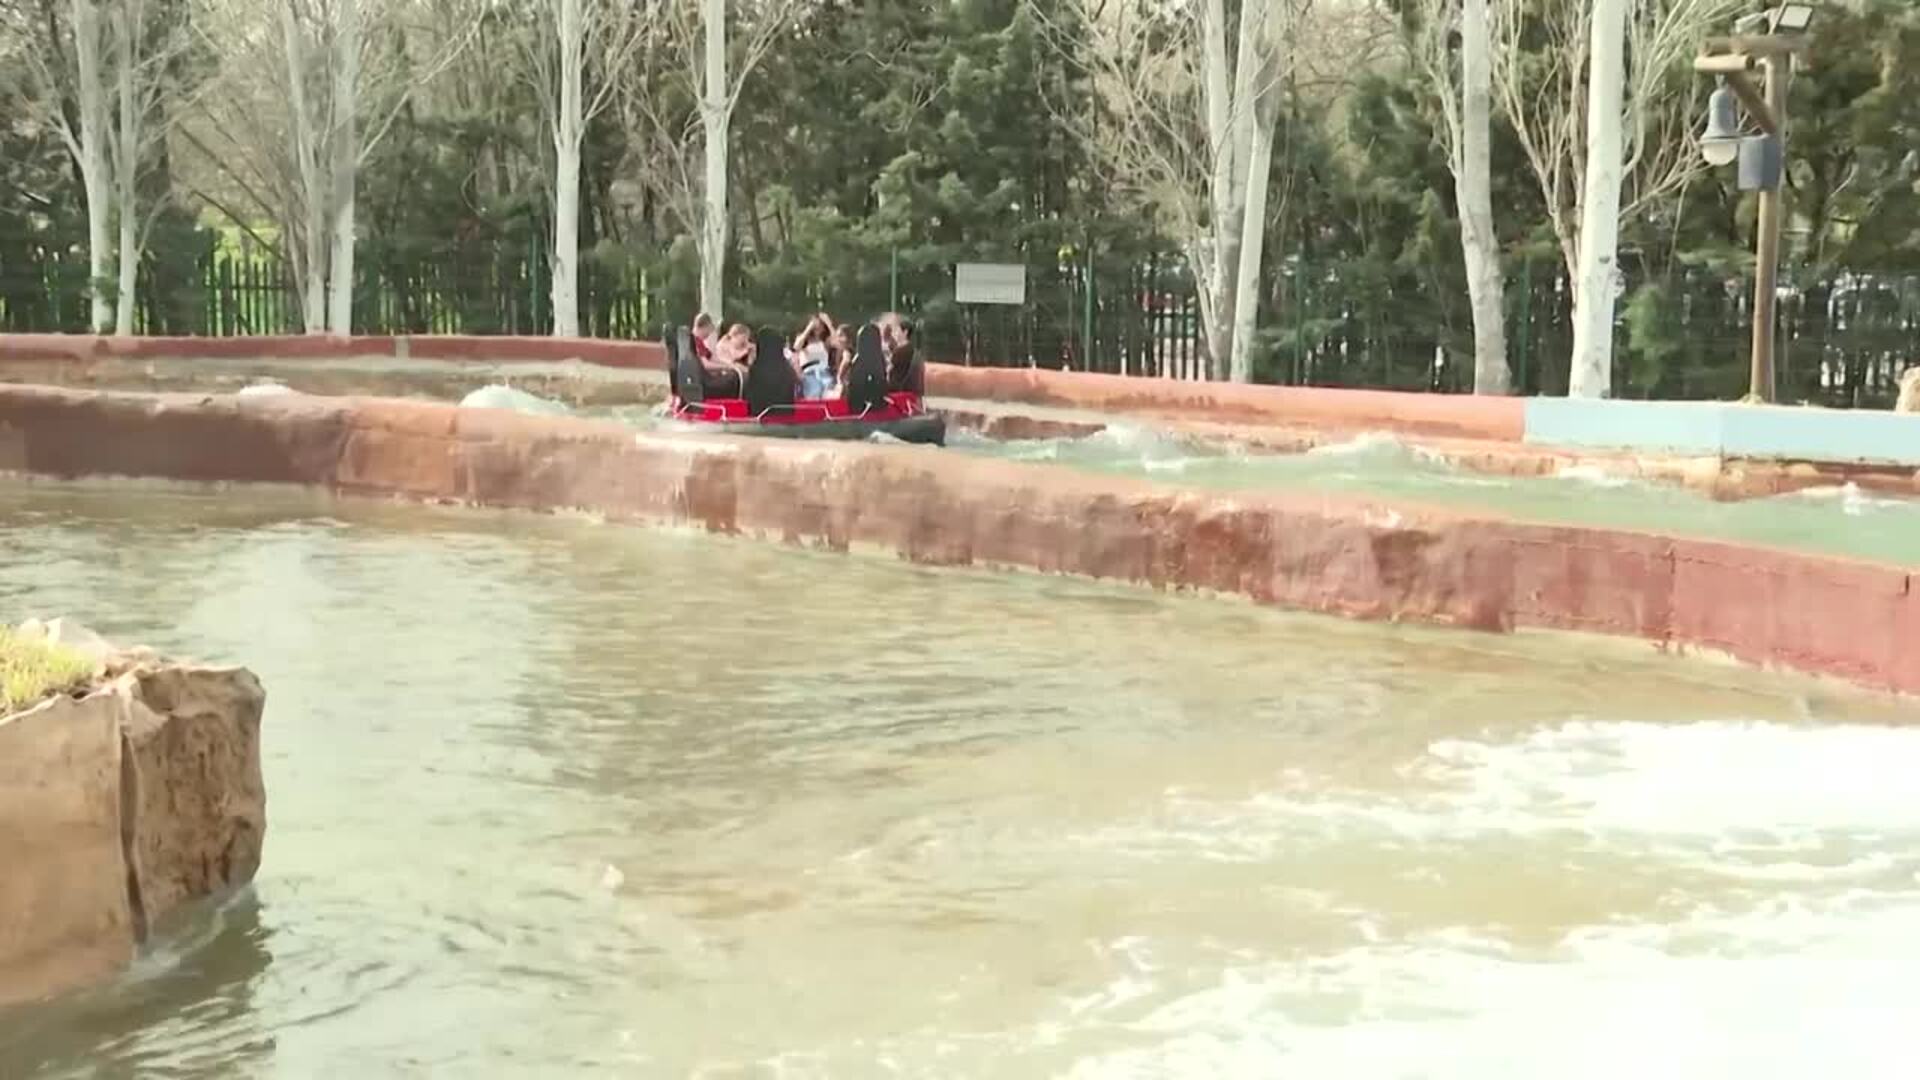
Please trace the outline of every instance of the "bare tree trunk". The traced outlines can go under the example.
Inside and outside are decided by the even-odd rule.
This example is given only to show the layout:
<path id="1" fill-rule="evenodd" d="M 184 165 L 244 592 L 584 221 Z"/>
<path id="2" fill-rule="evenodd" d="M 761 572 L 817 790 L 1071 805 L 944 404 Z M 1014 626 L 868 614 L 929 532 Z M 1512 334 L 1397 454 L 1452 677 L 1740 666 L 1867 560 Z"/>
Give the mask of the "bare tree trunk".
<path id="1" fill-rule="evenodd" d="M 1625 69 L 1626 0 L 1595 0 L 1592 12 L 1587 153 L 1575 293 L 1574 337 L 1568 396 L 1601 398 L 1610 395 L 1612 338 L 1620 199 L 1623 177 L 1622 134 Z"/>
<path id="2" fill-rule="evenodd" d="M 702 309 L 721 319 L 724 309 L 724 282 L 728 227 L 727 205 L 728 149 L 731 107 L 726 70 L 725 0 L 702 0 L 705 93 L 701 106 L 704 142 L 703 214 L 698 246 L 701 264 L 700 301 Z"/>
<path id="3" fill-rule="evenodd" d="M 1252 381 L 1253 341 L 1257 322 L 1258 300 L 1266 227 L 1266 207 L 1277 109 L 1264 105 L 1251 142 L 1246 199 L 1243 211 L 1243 227 L 1235 285 L 1235 297 L 1232 308 L 1233 324 L 1231 337 L 1230 376 L 1233 382 L 1247 383 Z"/>
<path id="4" fill-rule="evenodd" d="M 1463 254 L 1473 323 L 1475 349 L 1474 390 L 1476 394 L 1508 394 L 1510 379 L 1504 327 L 1504 282 L 1491 202 L 1490 122 L 1491 110 L 1490 14 L 1488 0 L 1463 0 L 1461 14 L 1462 116 L 1459 158 L 1455 171 L 1457 198 L 1460 206 Z"/>
<path id="5" fill-rule="evenodd" d="M 143 29 L 128 18 L 128 4 L 124 2 L 113 8 L 113 23 L 119 117 L 114 159 L 117 189 L 118 245 L 118 280 L 115 298 L 114 334 L 118 336 L 131 336 L 133 328 L 139 254 L 136 182 L 141 138 L 141 111 L 136 103 L 134 35 Z"/>
<path id="6" fill-rule="evenodd" d="M 1243 367 L 1236 359 L 1240 342 L 1235 330 L 1243 322 L 1235 313 L 1244 291 L 1239 281 L 1245 239 L 1249 178 L 1256 138 L 1256 101 L 1266 69 L 1261 59 L 1269 45 L 1262 40 L 1271 7 L 1289 0 L 1242 3 L 1231 79 L 1227 71 L 1224 0 L 1208 0 L 1203 13 L 1203 55 L 1208 131 L 1213 153 L 1210 200 L 1212 246 L 1210 280 L 1211 303 L 1202 306 L 1212 379 L 1224 380 Z M 1252 253 L 1257 267 L 1259 251 Z"/>
<path id="7" fill-rule="evenodd" d="M 1208 138 L 1215 147 L 1226 145 L 1231 117 L 1228 59 L 1226 47 L 1224 0 L 1206 0 L 1202 21 L 1205 107 Z M 1213 174 L 1213 198 L 1224 202 L 1225 183 L 1230 171 L 1216 168 Z"/>
<path id="8" fill-rule="evenodd" d="M 1210 187 L 1211 267 L 1202 286 L 1209 295 L 1202 307 L 1209 358 L 1210 378 L 1227 379 L 1234 350 L 1234 310 L 1246 190 L 1242 170 L 1250 150 L 1251 126 L 1244 94 L 1252 78 L 1246 64 L 1248 57 L 1248 27 L 1260 3 L 1242 4 L 1236 70 L 1228 73 L 1224 0 L 1207 0 L 1202 29 L 1204 36 L 1203 54 L 1209 140 L 1213 157 Z"/>
<path id="9" fill-rule="evenodd" d="M 1567 275 L 1570 288 L 1576 288 L 1578 283 L 1577 277 L 1579 265 L 1579 235 L 1577 229 L 1563 229 L 1556 226 L 1554 230 L 1563 265 Z"/>
<path id="10" fill-rule="evenodd" d="M 355 250 L 355 192 L 359 145 L 356 117 L 361 35 L 359 0 L 339 0 L 334 49 L 332 107 L 336 118 L 332 133 L 333 167 L 331 190 L 333 196 L 332 251 L 328 276 L 330 285 L 328 327 L 333 336 L 349 336 L 352 331 L 352 304 Z"/>
<path id="11" fill-rule="evenodd" d="M 1249 131 L 1245 149 L 1247 169 L 1238 264 L 1235 277 L 1230 374 L 1234 382 L 1247 383 L 1253 380 L 1252 365 L 1266 227 L 1272 153 L 1281 93 L 1279 76 L 1286 59 L 1281 53 L 1291 27 L 1282 19 L 1291 0 L 1272 0 L 1273 5 L 1255 24 L 1243 19 L 1240 63 L 1246 66 L 1240 81 L 1247 94 L 1241 105 Z M 1257 3 L 1248 3 L 1248 10 L 1262 6 Z"/>
<path id="12" fill-rule="evenodd" d="M 584 32 L 580 0 L 559 0 L 557 27 L 559 58 L 559 100 L 554 119 L 553 135 L 556 154 L 554 198 L 554 244 L 551 292 L 554 336 L 571 337 L 579 336 L 578 230 L 580 183 L 580 151 L 584 125 L 582 106 L 582 79 Z"/>
<path id="13" fill-rule="evenodd" d="M 291 112 L 289 135 L 298 178 L 304 228 L 300 259 L 295 262 L 303 293 L 302 324 L 304 332 L 317 335 L 325 330 L 326 238 L 327 218 L 326 182 L 320 167 L 319 134 L 308 92 L 307 80 L 311 58 L 306 35 L 291 4 L 282 4 L 281 15 L 284 54 L 288 69 Z"/>
<path id="14" fill-rule="evenodd" d="M 1232 97 L 1226 37 L 1226 14 L 1223 0 L 1206 0 L 1202 23 L 1204 78 L 1209 148 L 1212 155 L 1209 191 L 1209 242 L 1207 246 L 1208 266 L 1194 265 L 1200 287 L 1201 315 L 1211 377 L 1223 377 L 1232 346 L 1230 278 L 1231 255 L 1226 238 L 1228 209 L 1232 205 L 1235 169 L 1232 154 Z"/>
<path id="15" fill-rule="evenodd" d="M 110 249 L 109 224 L 111 208 L 110 177 L 107 141 L 109 137 L 102 57 L 103 34 L 100 10 L 95 0 L 73 0 L 72 15 L 76 68 L 76 92 L 80 117 L 78 159 L 87 206 L 90 310 L 89 326 L 93 333 L 105 333 L 112 324 L 113 313 L 102 285 L 107 279 L 107 260 Z"/>

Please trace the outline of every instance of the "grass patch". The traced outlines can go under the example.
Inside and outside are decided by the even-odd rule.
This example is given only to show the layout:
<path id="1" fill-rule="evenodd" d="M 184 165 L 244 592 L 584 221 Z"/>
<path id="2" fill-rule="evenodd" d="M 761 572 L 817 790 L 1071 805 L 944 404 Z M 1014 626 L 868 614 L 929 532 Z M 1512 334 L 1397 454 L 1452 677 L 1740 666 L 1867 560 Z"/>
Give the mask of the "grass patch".
<path id="1" fill-rule="evenodd" d="M 95 665 L 89 657 L 75 650 L 34 637 L 24 637 L 9 628 L 0 625 L 0 715 L 6 715 L 33 705 L 53 695 L 71 691 L 86 684 L 93 676 Z"/>

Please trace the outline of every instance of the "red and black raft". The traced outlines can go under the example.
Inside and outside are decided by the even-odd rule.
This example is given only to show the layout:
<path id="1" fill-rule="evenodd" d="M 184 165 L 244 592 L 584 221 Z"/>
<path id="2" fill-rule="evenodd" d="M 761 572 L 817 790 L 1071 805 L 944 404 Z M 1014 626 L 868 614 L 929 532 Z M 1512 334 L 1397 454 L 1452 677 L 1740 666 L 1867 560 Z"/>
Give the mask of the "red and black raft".
<path id="1" fill-rule="evenodd" d="M 797 398 L 798 382 L 779 334 L 763 330 L 756 340 L 756 352 L 738 397 L 709 396 L 701 362 L 694 352 L 687 328 L 669 328 L 664 335 L 670 384 L 669 408 L 673 419 L 730 433 L 776 437 L 863 440 L 880 433 L 908 443 L 944 445 L 946 418 L 923 404 L 924 366 L 917 356 L 904 357 L 897 370 L 890 372 L 876 328 L 868 324 L 858 334 L 854 359 L 839 397 L 827 399 Z"/>

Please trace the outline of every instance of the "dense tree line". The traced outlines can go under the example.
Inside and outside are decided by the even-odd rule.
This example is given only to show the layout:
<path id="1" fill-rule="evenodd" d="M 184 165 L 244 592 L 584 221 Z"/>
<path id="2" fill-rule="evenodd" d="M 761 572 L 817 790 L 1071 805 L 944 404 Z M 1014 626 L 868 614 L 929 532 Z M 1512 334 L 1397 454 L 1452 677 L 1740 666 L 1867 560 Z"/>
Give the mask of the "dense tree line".
<path id="1" fill-rule="evenodd" d="M 0 16 L 0 327 L 201 332 L 440 330 L 638 334 L 718 300 L 724 318 L 783 324 L 816 307 L 862 316 L 896 302 L 918 314 L 938 352 L 987 360 L 1282 381 L 1470 389 L 1474 380 L 1474 319 L 1462 242 L 1461 0 L 1197 0 L 1175 5 L 1116 0 L 16 0 Z M 1910 350 L 1920 312 L 1920 9 L 1904 0 L 1853 0 L 1822 10 L 1808 63 L 1793 81 L 1782 394 L 1843 403 L 1874 396 Z M 1744 8 L 1708 0 L 1631 0 L 1627 121 L 1613 393 L 1735 397 L 1743 387 L 1754 202 L 1692 152 L 1708 86 L 1687 68 L 1697 41 Z M 1467 0 L 1465 19 L 1488 18 L 1492 101 L 1485 145 L 1500 348 L 1518 390 L 1565 392 L 1572 339 L 1582 134 L 1586 0 Z M 1018 311 L 955 305 L 950 270 L 965 259 L 1027 264 L 1029 305 Z"/>

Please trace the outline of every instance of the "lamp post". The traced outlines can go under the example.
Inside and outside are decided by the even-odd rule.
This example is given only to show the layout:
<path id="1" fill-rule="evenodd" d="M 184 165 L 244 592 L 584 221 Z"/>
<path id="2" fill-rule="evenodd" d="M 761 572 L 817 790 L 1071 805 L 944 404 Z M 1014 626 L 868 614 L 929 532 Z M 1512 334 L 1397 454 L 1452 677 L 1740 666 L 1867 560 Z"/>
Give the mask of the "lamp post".
<path id="1" fill-rule="evenodd" d="M 1785 173 L 1785 135 L 1787 91 L 1795 56 L 1806 49 L 1805 31 L 1812 18 L 1813 6 L 1805 3 L 1787 3 L 1735 22 L 1736 37 L 1710 40 L 1694 64 L 1696 72 L 1718 76 L 1720 84 L 1709 99 L 1707 124 L 1698 144 L 1707 164 L 1720 167 L 1737 161 L 1739 189 L 1759 191 L 1749 397 L 1766 403 L 1774 399 L 1775 314 L 1781 225 L 1781 188 Z M 1763 134 L 1749 137 L 1740 136 L 1739 113 L 1742 105 Z M 1761 74 L 1761 87 L 1755 87 L 1749 76 L 1757 69 Z"/>

